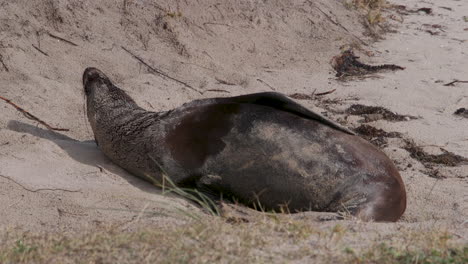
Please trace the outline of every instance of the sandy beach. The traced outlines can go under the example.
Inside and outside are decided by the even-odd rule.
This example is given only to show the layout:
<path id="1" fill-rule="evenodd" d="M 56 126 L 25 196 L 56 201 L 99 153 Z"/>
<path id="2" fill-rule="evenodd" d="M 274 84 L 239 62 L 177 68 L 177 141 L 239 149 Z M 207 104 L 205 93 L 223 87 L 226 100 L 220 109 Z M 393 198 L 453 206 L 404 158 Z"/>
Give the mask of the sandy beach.
<path id="1" fill-rule="evenodd" d="M 25 116 L 4 101 L 0 102 L 0 239 L 5 232 L 83 232 L 107 226 L 117 226 L 125 231 L 151 226 L 155 229 L 186 225 L 191 219 L 180 215 L 179 210 L 189 211 L 206 218 L 212 218 L 196 205 L 176 195 L 162 194 L 161 190 L 137 178 L 115 165 L 98 150 L 86 116 L 81 76 L 86 67 L 97 67 L 107 74 L 141 106 L 152 111 L 169 110 L 193 99 L 232 96 L 263 91 L 275 91 L 288 95 L 299 94 L 311 96 L 295 100 L 351 129 L 367 126 L 383 130 L 387 135 L 362 135 L 376 144 L 394 161 L 406 185 L 408 206 L 401 220 L 393 224 L 364 223 L 354 220 L 320 222 L 307 219 L 307 212 L 301 219 L 323 230 L 339 224 L 352 229 L 360 235 L 345 237 L 342 243 L 364 247 L 385 235 L 389 241 L 402 229 L 412 233 L 424 230 L 443 230 L 450 234 L 454 243 L 467 245 L 468 241 L 468 118 L 453 113 L 468 106 L 468 76 L 468 23 L 464 19 L 468 14 L 468 5 L 465 1 L 417 0 L 391 0 L 392 4 L 406 6 L 406 10 L 395 8 L 384 11 L 386 33 L 379 36 L 377 41 L 370 36 L 357 12 L 340 1 L 224 1 L 207 0 L 202 3 L 191 1 L 82 1 L 62 0 L 34 1 L 20 0 L 0 2 L 0 94 L 46 122 L 70 131 L 51 131 Z M 366 78 L 338 79 L 330 62 L 346 48 L 359 46 L 355 51 L 360 61 L 371 65 L 392 64 L 403 66 L 404 70 L 376 73 Z M 401 120 L 386 119 L 383 113 L 353 113 L 349 110 L 352 105 L 378 106 L 398 115 L 414 117 Z M 287 252 L 296 243 L 286 242 L 277 246 Z M 155 74 L 148 66 L 166 73 L 170 78 Z M 420 8 L 430 8 L 432 12 L 414 11 Z M 278 249 L 264 249 L 262 255 Z M 283 256 L 277 262 L 289 260 Z"/>

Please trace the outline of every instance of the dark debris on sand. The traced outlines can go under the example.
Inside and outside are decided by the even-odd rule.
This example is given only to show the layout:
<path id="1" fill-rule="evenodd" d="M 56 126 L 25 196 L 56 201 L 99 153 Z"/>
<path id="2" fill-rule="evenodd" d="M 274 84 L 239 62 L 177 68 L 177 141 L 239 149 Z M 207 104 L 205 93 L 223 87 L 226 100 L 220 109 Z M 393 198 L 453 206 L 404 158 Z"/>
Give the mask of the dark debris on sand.
<path id="1" fill-rule="evenodd" d="M 359 57 L 355 55 L 352 49 L 348 49 L 332 59 L 332 65 L 336 72 L 336 77 L 343 78 L 349 76 L 364 76 L 373 73 L 389 70 L 393 71 L 398 70 L 404 70 L 405 68 L 397 65 L 391 64 L 376 65 L 376 66 L 365 64 L 358 60 Z"/>
<path id="2" fill-rule="evenodd" d="M 460 108 L 458 109 L 453 113 L 456 115 L 462 116 L 463 117 L 468 118 L 468 109 L 464 108 Z"/>
<path id="3" fill-rule="evenodd" d="M 453 167 L 460 165 L 464 165 L 468 164 L 468 159 L 453 153 L 441 148 L 442 153 L 436 155 L 427 153 L 419 146 L 415 145 L 415 143 L 409 140 L 405 140 L 406 146 L 403 148 L 408 151 L 411 157 L 421 162 L 428 171 L 428 175 L 435 178 L 445 178 L 445 176 L 441 175 L 437 169 L 433 165 L 443 165 Z"/>
<path id="4" fill-rule="evenodd" d="M 315 98 L 316 97 L 312 94 L 310 95 L 302 93 L 296 93 L 288 95 L 288 97 L 298 100 L 314 100 Z"/>
<path id="5" fill-rule="evenodd" d="M 433 12 L 432 8 L 425 7 L 412 9 L 407 8 L 407 6 L 403 5 L 392 5 L 393 8 L 399 13 L 403 15 L 408 15 L 411 13 L 418 13 L 420 12 L 429 15 L 433 14 Z"/>
<path id="6" fill-rule="evenodd" d="M 395 132 L 387 132 L 381 129 L 373 127 L 373 126 L 363 124 L 353 130 L 356 132 L 356 133 L 373 144 L 379 147 L 383 147 L 387 145 L 387 138 L 401 138 L 401 133 Z"/>
<path id="7" fill-rule="evenodd" d="M 296 93 L 288 95 L 291 98 L 298 100 L 314 100 L 322 96 L 330 94 L 336 91 L 336 89 L 333 89 L 328 91 L 319 93 L 315 93 L 315 91 L 311 94 L 310 95 L 302 93 Z"/>
<path id="8" fill-rule="evenodd" d="M 461 164 L 468 161 L 468 159 L 450 152 L 442 149 L 443 153 L 437 155 L 429 154 L 420 147 L 413 144 L 414 143 L 410 143 L 405 146 L 406 150 L 410 152 L 410 156 L 424 164 L 431 163 L 436 164 L 440 164 L 453 167 Z"/>
<path id="9" fill-rule="evenodd" d="M 347 114 L 364 116 L 365 122 L 369 122 L 382 119 L 389 121 L 408 121 L 414 119 L 418 119 L 417 117 L 408 115 L 400 115 L 393 112 L 385 108 L 378 106 L 367 106 L 359 104 L 352 104 L 346 111 Z"/>
<path id="10" fill-rule="evenodd" d="M 468 159 L 464 157 L 460 156 L 441 148 L 442 154 L 430 154 L 424 151 L 422 147 L 418 146 L 411 140 L 407 139 L 403 139 L 405 144 L 404 149 L 410 153 L 410 157 L 420 162 L 427 169 L 423 172 L 431 177 L 441 179 L 447 177 L 440 173 L 437 165 L 442 165 L 452 167 L 468 164 Z M 387 132 L 383 130 L 364 124 L 354 129 L 356 133 L 373 144 L 380 148 L 386 147 L 388 138 L 403 138 L 402 134 L 398 132 Z"/>

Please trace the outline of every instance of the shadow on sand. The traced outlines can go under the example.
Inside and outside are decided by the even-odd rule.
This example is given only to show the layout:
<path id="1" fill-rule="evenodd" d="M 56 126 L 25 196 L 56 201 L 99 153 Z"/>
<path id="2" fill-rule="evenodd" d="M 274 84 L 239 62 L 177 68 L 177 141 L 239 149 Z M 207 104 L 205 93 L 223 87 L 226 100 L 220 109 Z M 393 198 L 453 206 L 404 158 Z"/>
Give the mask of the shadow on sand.
<path id="1" fill-rule="evenodd" d="M 162 190 L 148 182 L 142 180 L 124 170 L 116 165 L 109 159 L 98 149 L 96 144 L 93 140 L 83 141 L 79 141 L 60 133 L 44 129 L 18 121 L 12 120 L 7 125 L 8 129 L 16 132 L 27 133 L 40 138 L 46 139 L 54 143 L 65 151 L 73 159 L 84 164 L 98 168 L 100 167 L 112 173 L 121 177 L 131 184 L 139 189 L 149 193 L 158 194 L 162 194 Z"/>

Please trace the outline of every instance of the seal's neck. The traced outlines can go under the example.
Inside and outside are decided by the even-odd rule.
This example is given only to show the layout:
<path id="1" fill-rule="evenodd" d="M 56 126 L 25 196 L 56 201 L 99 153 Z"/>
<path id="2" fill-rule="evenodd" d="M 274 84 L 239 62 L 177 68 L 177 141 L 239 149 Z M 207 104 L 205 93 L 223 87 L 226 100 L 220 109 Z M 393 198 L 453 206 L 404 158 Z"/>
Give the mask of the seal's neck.
<path id="1" fill-rule="evenodd" d="M 136 113 L 146 111 L 138 106 L 135 101 L 122 90 L 113 85 L 105 89 L 95 90 L 95 93 L 87 97 L 87 112 L 89 121 L 93 129 L 97 126 L 109 126 L 112 124 L 122 124 L 129 121 L 128 119 L 132 117 Z"/>

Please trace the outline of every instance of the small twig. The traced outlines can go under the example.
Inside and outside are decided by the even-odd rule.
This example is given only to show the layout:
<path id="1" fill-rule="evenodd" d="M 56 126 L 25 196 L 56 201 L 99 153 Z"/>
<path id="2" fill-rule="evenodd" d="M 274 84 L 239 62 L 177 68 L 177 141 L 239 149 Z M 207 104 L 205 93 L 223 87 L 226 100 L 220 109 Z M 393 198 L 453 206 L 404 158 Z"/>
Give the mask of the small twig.
<path id="1" fill-rule="evenodd" d="M 145 212 L 145 211 L 150 204 L 148 203 L 147 202 L 140 212 L 137 217 L 135 221 L 135 222 L 139 222 L 140 219 Z"/>
<path id="2" fill-rule="evenodd" d="M 59 131 L 69 131 L 69 129 L 59 128 L 53 127 L 49 125 L 45 122 L 41 120 L 37 117 L 28 112 L 14 103 L 12 101 L 1 96 L 0 95 L 0 99 L 4 100 L 6 102 L 14 107 L 19 111 L 27 118 L 38 122 L 43 125 L 50 130 Z"/>
<path id="3" fill-rule="evenodd" d="M 468 83 L 468 81 L 454 80 L 454 81 L 444 84 L 444 86 L 454 86 L 455 83 Z"/>
<path id="4" fill-rule="evenodd" d="M 436 178 L 436 179 L 433 184 L 428 194 L 426 195 L 425 200 L 427 201 L 429 197 L 434 189 L 439 180 L 439 178 Z"/>
<path id="5" fill-rule="evenodd" d="M 346 31 L 347 32 L 349 32 L 349 30 L 342 25 L 335 21 L 327 14 L 322 10 L 319 7 L 315 6 L 315 8 L 321 12 L 327 19 L 335 25 L 340 27 Z M 311 2 L 310 0 L 309 2 Z"/>
<path id="6" fill-rule="evenodd" d="M 73 46 L 79 46 L 73 42 L 63 38 L 55 35 L 49 32 L 46 33 L 51 37 L 56 39 L 67 43 Z"/>
<path id="7" fill-rule="evenodd" d="M 220 89 L 209 89 L 204 91 L 205 92 L 218 92 L 231 93 L 229 91 Z"/>
<path id="8" fill-rule="evenodd" d="M 315 93 L 317 89 L 313 89 L 315 90 L 311 93 L 311 95 L 306 94 L 302 93 L 296 93 L 288 95 L 291 98 L 299 100 L 314 100 L 315 98 Z"/>
<path id="9" fill-rule="evenodd" d="M 110 48 L 103 48 L 100 50 L 107 51 L 111 51 L 115 48 L 113 47 L 117 45 L 114 44 L 114 42 Z"/>
<path id="10" fill-rule="evenodd" d="M 3 57 L 0 53 L 0 62 L 7 73 L 8 71 L 9 73 L 9 69 L 6 65 L 3 60 Z"/>
<path id="11" fill-rule="evenodd" d="M 215 77 L 215 79 L 218 83 L 226 85 L 232 85 L 230 86 L 235 85 L 237 84 L 233 83 L 220 79 Z"/>
<path id="12" fill-rule="evenodd" d="M 425 32 L 430 34 L 431 35 L 439 35 L 439 32 L 435 32 L 430 30 L 425 30 Z"/>
<path id="13" fill-rule="evenodd" d="M 316 92 L 316 88 L 310 95 L 302 93 L 296 93 L 288 95 L 290 97 L 294 99 L 301 100 L 315 100 L 316 98 L 316 97 L 325 95 L 330 94 L 336 91 L 336 89 L 335 89 L 320 93 L 314 93 Z"/>
<path id="14" fill-rule="evenodd" d="M 46 56 L 49 56 L 47 53 L 43 51 L 38 47 L 33 44 L 32 45 L 35 49 L 41 53 Z"/>
<path id="15" fill-rule="evenodd" d="M 98 165 L 97 164 L 97 168 L 99 168 L 100 172 L 103 173 L 104 172 L 105 174 L 106 170 L 104 168 Z"/>
<path id="16" fill-rule="evenodd" d="M 366 46 L 368 46 L 368 44 L 358 37 L 356 36 L 352 33 L 345 27 L 339 23 L 335 21 L 327 14 L 317 6 L 310 0 L 308 0 L 309 3 L 313 5 L 318 10 L 332 23 L 337 26 L 341 28 L 350 34 L 355 38 L 362 44 Z"/>
<path id="17" fill-rule="evenodd" d="M 0 178 L 1 177 L 8 180 L 16 184 L 25 190 L 31 192 L 50 191 L 56 191 L 71 192 L 75 193 L 76 192 L 82 192 L 79 190 L 70 190 L 59 188 L 44 188 L 34 189 L 30 189 L 21 184 L 10 177 L 3 175 L 0 174 Z"/>
<path id="18" fill-rule="evenodd" d="M 336 89 L 334 89 L 324 92 L 315 94 L 315 96 L 321 96 L 325 95 L 330 94 L 336 91 Z"/>
<path id="19" fill-rule="evenodd" d="M 227 24 L 219 23 L 210 22 L 206 22 L 202 24 L 205 26 L 206 25 L 217 25 L 229 27 L 233 27 Z"/>
<path id="20" fill-rule="evenodd" d="M 295 93 L 293 94 L 287 95 L 291 98 L 299 100 L 313 100 L 315 99 L 313 93 L 312 95 L 308 95 L 303 93 Z"/>
<path id="21" fill-rule="evenodd" d="M 257 81 L 258 81 L 264 84 L 270 88 L 271 90 L 276 91 L 276 89 L 264 81 L 258 78 Z"/>
<path id="22" fill-rule="evenodd" d="M 201 65 L 199 65 L 195 63 L 186 62 L 182 61 L 176 61 L 179 63 L 184 64 L 193 65 L 197 67 L 199 67 L 203 69 L 209 70 L 210 71 L 215 72 L 217 71 L 211 68 L 206 67 Z"/>
<path id="23" fill-rule="evenodd" d="M 155 109 L 153 105 L 149 102 L 145 100 L 144 102 L 149 105 L 152 109 Z"/>
<path id="24" fill-rule="evenodd" d="M 186 83 L 170 76 L 167 74 L 151 66 L 138 56 L 133 53 L 127 49 L 125 47 L 121 46 L 122 49 L 128 53 L 134 58 L 144 65 L 149 69 L 150 69 L 152 73 L 155 73 L 160 75 L 164 77 L 179 83 L 190 89 L 199 93 L 202 94 L 202 93 L 193 87 Z"/>
<path id="25" fill-rule="evenodd" d="M 71 213 L 73 212 L 64 211 L 63 209 L 57 208 L 57 211 L 61 217 L 62 214 L 65 214 L 75 216 L 88 216 L 87 214 Z"/>

